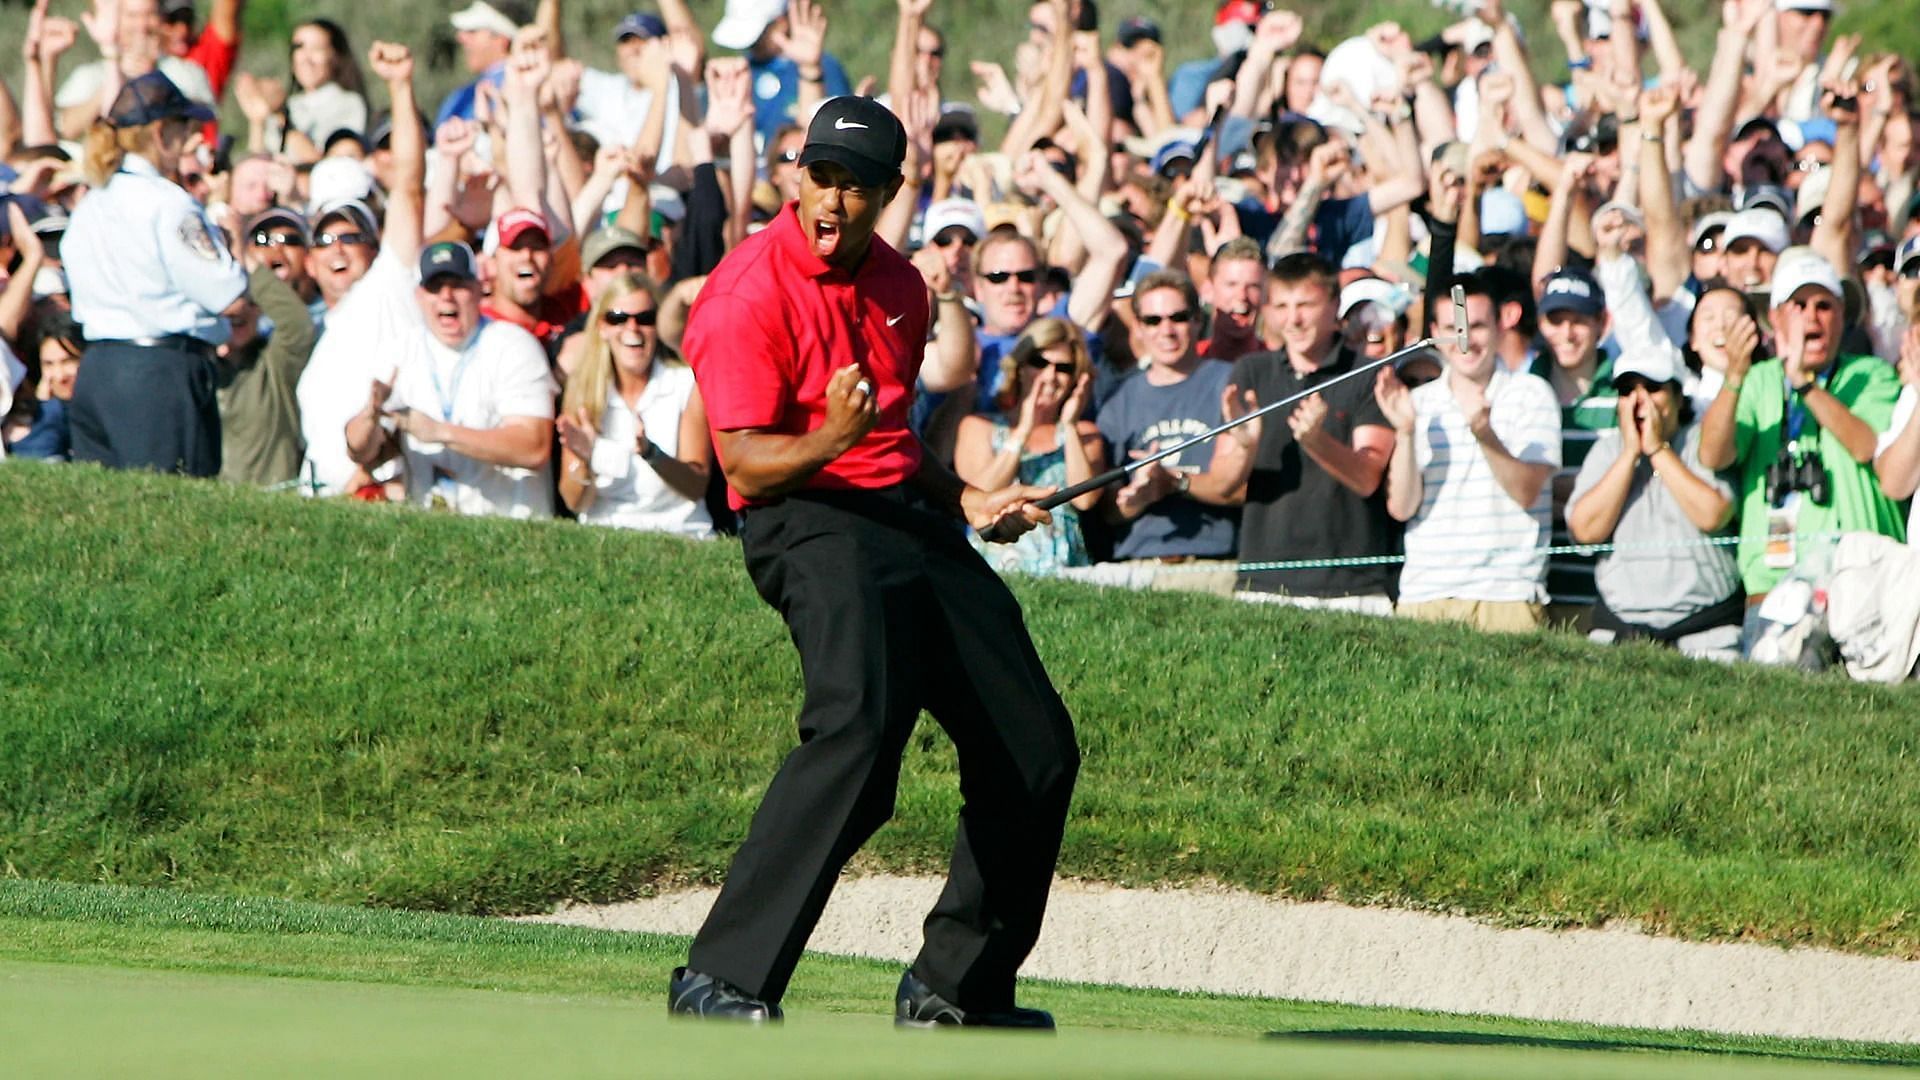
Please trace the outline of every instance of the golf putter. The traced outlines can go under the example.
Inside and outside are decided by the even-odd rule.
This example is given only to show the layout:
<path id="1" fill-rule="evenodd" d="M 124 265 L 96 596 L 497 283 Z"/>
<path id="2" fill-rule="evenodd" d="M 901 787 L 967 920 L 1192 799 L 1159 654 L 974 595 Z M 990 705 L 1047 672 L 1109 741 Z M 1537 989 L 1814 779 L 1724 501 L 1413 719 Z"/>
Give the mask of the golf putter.
<path id="1" fill-rule="evenodd" d="M 1388 355 L 1355 367 L 1348 372 L 1259 408 L 1184 441 L 1122 466 L 1117 467 L 1034 501 L 1040 509 L 1051 510 L 1084 494 L 1124 480 L 1137 470 L 1183 452 L 1188 448 L 1207 442 L 1232 429 L 1287 407 L 1340 383 L 1405 359 L 1434 345 L 1435 339 L 1428 336 Z M 998 542 L 1005 534 L 997 523 L 979 534 L 987 542 Z M 1464 313 L 1456 316 L 1456 338 L 1465 341 Z M 1459 297 L 1463 291 L 1456 285 L 1454 294 Z"/>

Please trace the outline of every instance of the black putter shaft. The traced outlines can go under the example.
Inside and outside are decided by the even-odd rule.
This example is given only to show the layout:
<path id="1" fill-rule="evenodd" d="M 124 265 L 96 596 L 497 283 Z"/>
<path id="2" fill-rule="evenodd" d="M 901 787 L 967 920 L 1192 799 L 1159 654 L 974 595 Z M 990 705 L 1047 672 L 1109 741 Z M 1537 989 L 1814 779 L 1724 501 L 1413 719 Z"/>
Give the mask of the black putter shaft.
<path id="1" fill-rule="evenodd" d="M 1322 383 L 1261 407 L 1182 442 L 1130 463 L 1109 470 L 1036 501 L 1037 507 L 1050 510 L 1084 494 L 1124 479 L 1138 469 L 1178 454 L 1188 448 L 1208 441 L 1232 429 L 1296 403 L 1339 383 L 1404 359 L 1435 344 L 1434 338 L 1424 338 L 1382 358 L 1368 362 Z M 998 528 L 991 527 L 980 535 L 990 542 L 997 538 Z"/>

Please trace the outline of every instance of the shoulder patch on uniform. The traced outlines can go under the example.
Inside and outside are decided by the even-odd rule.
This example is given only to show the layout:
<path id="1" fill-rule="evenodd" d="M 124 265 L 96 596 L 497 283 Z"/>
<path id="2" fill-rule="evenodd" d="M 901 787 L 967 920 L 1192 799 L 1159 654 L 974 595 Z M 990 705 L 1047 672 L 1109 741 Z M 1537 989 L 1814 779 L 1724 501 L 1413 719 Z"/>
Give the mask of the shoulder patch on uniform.
<path id="1" fill-rule="evenodd" d="M 203 258 L 212 261 L 219 261 L 220 257 L 219 249 L 204 220 L 197 212 L 183 218 L 179 227 L 180 238 L 187 248 Z"/>

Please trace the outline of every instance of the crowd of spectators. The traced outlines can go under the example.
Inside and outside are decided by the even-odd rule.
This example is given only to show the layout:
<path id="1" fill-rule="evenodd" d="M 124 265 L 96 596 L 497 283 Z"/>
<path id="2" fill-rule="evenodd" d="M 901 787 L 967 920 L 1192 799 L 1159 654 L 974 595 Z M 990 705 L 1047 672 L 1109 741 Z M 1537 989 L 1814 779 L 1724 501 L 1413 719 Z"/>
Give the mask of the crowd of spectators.
<path id="1" fill-rule="evenodd" d="M 924 442 L 974 485 L 1076 483 L 1296 393 L 1305 399 L 1059 508 L 1053 525 L 990 555 L 1001 569 L 1512 629 L 1540 626 L 1570 602 L 1598 639 L 1645 638 L 1729 658 L 1784 616 L 1763 602 L 1783 580 L 1810 573 L 1837 532 L 1868 531 L 1903 540 L 1920 471 L 1920 164 L 1912 66 L 1831 32 L 1832 0 L 1724 0 L 1712 54 L 1689 66 L 1659 0 L 1556 0 L 1549 25 L 1524 27 L 1493 0 L 1424 41 L 1387 22 L 1342 41 L 1322 41 L 1299 15 L 1250 0 L 1220 2 L 1204 58 L 1167 68 L 1199 43 L 1169 43 L 1155 21 L 1081 0 L 1036 0 L 1010 67 L 981 61 L 957 79 L 933 0 L 899 0 L 888 70 L 848 73 L 828 48 L 841 28 L 830 0 L 731 0 L 711 28 L 674 0 L 607 25 L 618 70 L 594 71 L 568 54 L 560 1 L 476 0 L 450 17 L 471 80 L 433 108 L 414 103 L 412 50 L 315 18 L 291 33 L 291 85 L 236 69 L 242 0 L 213 0 L 203 23 L 190 0 L 97 0 L 71 20 L 39 0 L 23 42 L 21 86 L 0 86 L 0 175 L 7 183 L 0 299 L 6 453 L 60 459 L 73 449 L 70 403 L 91 337 L 72 317 L 60 245 L 72 210 L 106 181 L 91 150 L 120 93 L 156 71 L 193 102 L 236 105 L 246 130 L 192 132 L 169 176 L 194 197 L 249 280 L 216 349 L 222 441 L 216 472 L 227 481 L 489 514 L 707 535 L 731 529 L 697 384 L 675 350 L 706 273 L 742 238 L 792 209 L 805 122 L 832 95 L 878 95 L 907 126 L 906 178 L 879 231 L 923 272 L 931 315 L 913 422 Z M 1543 81 L 1528 41 L 1552 33 L 1572 60 Z M 1429 336 L 1437 342 L 1372 373 L 1356 370 Z"/>

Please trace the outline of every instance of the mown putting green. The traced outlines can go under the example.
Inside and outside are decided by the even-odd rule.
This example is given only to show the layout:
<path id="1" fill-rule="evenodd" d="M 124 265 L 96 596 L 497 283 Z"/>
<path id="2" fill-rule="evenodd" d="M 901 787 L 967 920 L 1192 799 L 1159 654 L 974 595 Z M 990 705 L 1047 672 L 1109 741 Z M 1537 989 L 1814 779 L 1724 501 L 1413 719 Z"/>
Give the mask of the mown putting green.
<path id="1" fill-rule="evenodd" d="M 750 1075 L 1115 1075 L 1536 1076 L 1545 1073 L 1694 1077 L 1779 1074 L 1789 1065 L 1831 1075 L 1834 1064 L 1920 1063 L 1920 1047 L 1641 1030 L 1041 982 L 1023 984 L 1023 1001 L 1053 1010 L 1064 1025 L 1059 1039 L 933 1038 L 891 1031 L 889 1006 L 898 967 L 876 961 L 809 955 L 786 1000 L 790 1023 L 772 1034 L 665 1021 L 666 971 L 684 955 L 685 939 L 476 918 L 186 894 L 178 891 L 0 881 L 0 1040 L 10 1075 L 601 1075 L 649 1075 L 737 1066 Z"/>
<path id="2" fill-rule="evenodd" d="M 1711 1078 L 1879 1075 L 1867 1067 L 1639 1050 L 1600 1050 L 1519 1039 L 1507 1045 L 1333 1042 L 1316 1039 L 1174 1035 L 1065 1028 L 1056 1036 L 895 1032 L 884 1015 L 863 1017 L 796 1009 L 780 1030 L 669 1021 L 658 1002 L 7 962 L 0 962 L 0 1029 L 10 1073 L 21 1076 L 566 1077 L 701 1075 L 808 1077 L 904 1076 L 1063 1077 L 1176 1076 L 1235 1077 L 1632 1077 L 1707 1080 Z"/>

